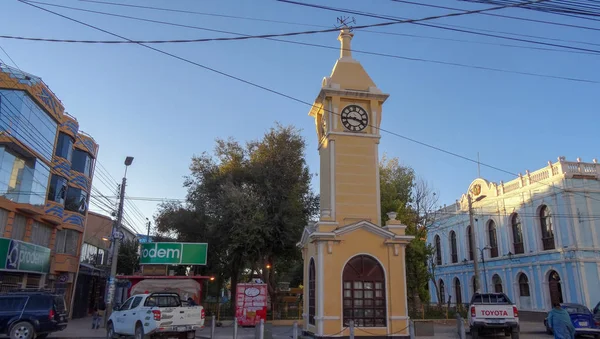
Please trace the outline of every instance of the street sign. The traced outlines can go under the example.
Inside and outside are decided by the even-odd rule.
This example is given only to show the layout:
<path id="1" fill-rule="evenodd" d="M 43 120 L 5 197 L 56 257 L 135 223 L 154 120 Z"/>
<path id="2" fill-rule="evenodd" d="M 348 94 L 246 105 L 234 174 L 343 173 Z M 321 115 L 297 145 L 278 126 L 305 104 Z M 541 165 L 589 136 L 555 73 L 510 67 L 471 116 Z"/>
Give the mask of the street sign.
<path id="1" fill-rule="evenodd" d="M 0 269 L 40 273 L 48 273 L 50 266 L 50 256 L 51 252 L 49 248 L 44 247 L 16 240 L 5 238 L 0 238 Z"/>
<path id="2" fill-rule="evenodd" d="M 161 265 L 206 265 L 207 261 L 207 250 L 208 244 L 204 243 L 143 243 L 141 246 L 140 265 L 147 265 L 157 264 Z"/>

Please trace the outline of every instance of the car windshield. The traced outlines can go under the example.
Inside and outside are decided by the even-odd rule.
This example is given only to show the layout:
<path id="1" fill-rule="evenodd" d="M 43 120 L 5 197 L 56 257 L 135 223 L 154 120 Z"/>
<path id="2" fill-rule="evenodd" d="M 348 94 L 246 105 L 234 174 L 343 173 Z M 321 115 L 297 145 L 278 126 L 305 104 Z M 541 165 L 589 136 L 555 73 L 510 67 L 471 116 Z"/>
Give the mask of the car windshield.
<path id="1" fill-rule="evenodd" d="M 569 305 L 562 305 L 562 308 L 566 310 L 569 314 L 588 314 L 591 312 L 585 306 L 581 305 L 571 304 L 567 304 Z"/>

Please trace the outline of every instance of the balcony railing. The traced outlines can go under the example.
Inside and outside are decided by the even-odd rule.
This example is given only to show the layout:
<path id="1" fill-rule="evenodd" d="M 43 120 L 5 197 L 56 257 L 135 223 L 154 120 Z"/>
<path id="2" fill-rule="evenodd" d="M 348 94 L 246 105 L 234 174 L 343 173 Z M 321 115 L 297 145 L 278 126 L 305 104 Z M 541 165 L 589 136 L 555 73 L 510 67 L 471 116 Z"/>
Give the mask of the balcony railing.
<path id="1" fill-rule="evenodd" d="M 490 248 L 490 257 L 494 258 L 497 257 L 498 257 L 498 249 L 497 247 L 494 247 Z"/>
<path id="2" fill-rule="evenodd" d="M 543 248 L 543 250 L 551 250 L 555 249 L 555 245 L 554 238 L 553 236 L 551 237 L 542 238 Z"/>
<path id="3" fill-rule="evenodd" d="M 514 243 L 514 254 L 523 254 L 524 252 L 524 245 L 521 241 L 521 243 Z"/>

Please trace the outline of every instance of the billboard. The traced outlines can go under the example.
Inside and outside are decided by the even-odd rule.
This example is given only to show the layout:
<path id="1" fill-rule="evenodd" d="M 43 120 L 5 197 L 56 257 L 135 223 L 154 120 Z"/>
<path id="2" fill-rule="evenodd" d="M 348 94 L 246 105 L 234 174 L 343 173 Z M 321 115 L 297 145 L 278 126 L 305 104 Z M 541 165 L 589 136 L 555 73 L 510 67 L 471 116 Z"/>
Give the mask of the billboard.
<path id="1" fill-rule="evenodd" d="M 240 326 L 254 326 L 260 323 L 260 319 L 264 319 L 266 322 L 267 310 L 267 302 L 268 298 L 267 291 L 267 284 L 246 283 L 242 283 L 237 285 L 236 290 L 236 320 Z"/>
<path id="2" fill-rule="evenodd" d="M 40 273 L 48 273 L 50 266 L 50 256 L 51 252 L 49 248 L 44 247 L 21 241 L 5 238 L 0 238 L 0 269 Z"/>
<path id="3" fill-rule="evenodd" d="M 208 245 L 205 243 L 186 243 L 164 242 L 157 243 L 141 243 L 140 260 L 140 265 L 206 265 L 207 259 L 207 249 Z"/>

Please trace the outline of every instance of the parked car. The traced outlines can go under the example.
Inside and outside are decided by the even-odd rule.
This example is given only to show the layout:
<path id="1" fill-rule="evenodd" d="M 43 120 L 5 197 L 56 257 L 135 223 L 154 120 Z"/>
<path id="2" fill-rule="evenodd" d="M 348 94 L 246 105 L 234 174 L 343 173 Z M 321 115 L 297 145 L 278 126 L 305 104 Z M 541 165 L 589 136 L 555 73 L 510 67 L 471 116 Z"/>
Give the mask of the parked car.
<path id="1" fill-rule="evenodd" d="M 563 303 L 559 305 L 569 313 L 573 325 L 576 331 L 576 335 L 585 335 L 592 336 L 596 339 L 600 339 L 600 327 L 596 322 L 594 318 L 593 313 L 585 306 L 580 304 L 568 303 Z M 552 329 L 548 326 L 547 317 L 544 320 L 544 324 L 546 328 L 546 332 L 549 334 L 553 334 Z"/>
<path id="2" fill-rule="evenodd" d="M 122 335 L 127 336 L 133 336 L 137 339 L 164 337 L 170 338 L 174 337 L 191 339 L 195 338 L 195 330 L 204 327 L 205 312 L 202 306 L 182 306 L 180 296 L 176 293 L 147 293 L 135 295 L 126 300 L 122 305 L 115 308 L 107 323 L 107 338 L 115 338 Z"/>
<path id="3" fill-rule="evenodd" d="M 596 327 L 600 328 L 600 302 L 598 302 L 598 303 L 595 307 L 593 311 L 594 315 L 594 319 L 595 321 Z"/>
<path id="4" fill-rule="evenodd" d="M 475 293 L 472 298 L 469 306 L 468 321 L 472 339 L 478 339 L 480 335 L 485 335 L 498 333 L 502 333 L 507 336 L 511 336 L 512 339 L 518 339 L 520 330 L 519 326 L 518 309 L 504 293 Z"/>
<path id="5" fill-rule="evenodd" d="M 0 335 L 8 336 L 12 339 L 22 339 L 45 338 L 51 333 L 64 330 L 67 327 L 68 317 L 66 310 L 64 298 L 62 296 L 53 294 L 48 292 L 19 292 L 3 293 L 0 294 Z"/>

